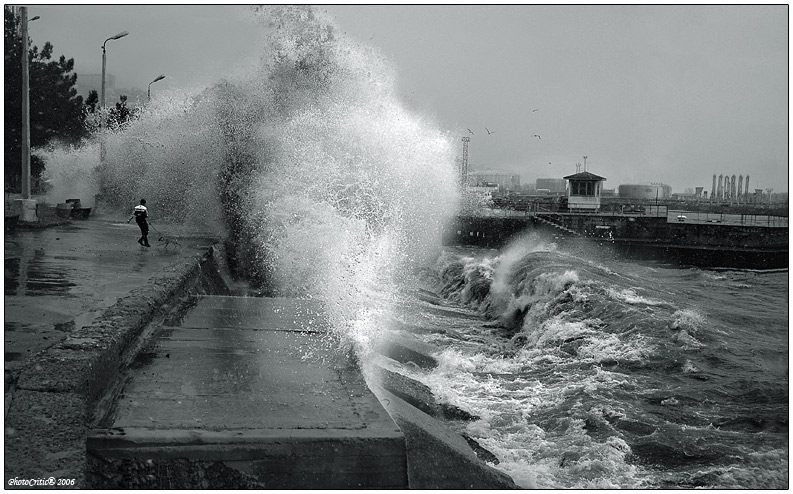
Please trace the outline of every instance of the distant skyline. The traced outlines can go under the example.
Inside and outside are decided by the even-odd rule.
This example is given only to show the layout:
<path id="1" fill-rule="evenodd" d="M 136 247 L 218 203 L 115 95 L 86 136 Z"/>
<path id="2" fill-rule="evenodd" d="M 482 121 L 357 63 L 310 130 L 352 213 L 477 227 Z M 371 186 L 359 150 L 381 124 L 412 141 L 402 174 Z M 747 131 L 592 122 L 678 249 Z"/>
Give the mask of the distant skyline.
<path id="1" fill-rule="evenodd" d="M 469 164 L 474 168 L 521 174 L 521 183 L 533 183 L 536 178 L 557 178 L 574 173 L 586 154 L 588 170 L 607 178 L 606 188 L 615 188 L 621 183 L 664 182 L 678 192 L 699 186 L 710 192 L 713 174 L 751 175 L 750 188 L 774 188 L 775 192 L 788 191 L 789 73 L 788 5 L 318 5 L 336 20 L 340 33 L 378 48 L 394 67 L 405 106 L 426 115 L 459 138 L 469 135 Z M 152 93 L 187 87 L 200 88 L 259 63 L 261 28 L 253 23 L 247 5 L 29 5 L 29 16 L 42 16 L 29 26 L 33 44 L 54 43 L 54 55 L 74 58 L 77 74 L 101 73 L 102 42 L 124 29 L 130 36 L 108 42 L 107 71 L 116 77 L 116 87 L 145 89 L 159 73 L 167 78 L 152 85 Z"/>

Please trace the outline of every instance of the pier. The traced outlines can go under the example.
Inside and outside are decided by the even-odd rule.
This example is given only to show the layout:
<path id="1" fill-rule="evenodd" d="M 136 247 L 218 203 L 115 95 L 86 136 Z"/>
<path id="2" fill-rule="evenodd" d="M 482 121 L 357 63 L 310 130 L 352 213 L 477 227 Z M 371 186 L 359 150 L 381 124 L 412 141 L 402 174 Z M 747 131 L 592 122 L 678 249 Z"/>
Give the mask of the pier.
<path id="1" fill-rule="evenodd" d="M 563 245 L 588 242 L 607 247 L 620 254 L 635 258 L 650 258 L 697 266 L 766 269 L 784 268 L 788 266 L 788 223 L 786 217 L 763 215 L 729 215 L 664 209 L 646 210 L 641 213 L 582 213 L 560 212 L 535 208 L 524 211 L 485 209 L 455 217 L 443 231 L 443 244 L 447 246 L 466 245 L 493 248 L 503 247 L 522 233 L 537 232 Z"/>

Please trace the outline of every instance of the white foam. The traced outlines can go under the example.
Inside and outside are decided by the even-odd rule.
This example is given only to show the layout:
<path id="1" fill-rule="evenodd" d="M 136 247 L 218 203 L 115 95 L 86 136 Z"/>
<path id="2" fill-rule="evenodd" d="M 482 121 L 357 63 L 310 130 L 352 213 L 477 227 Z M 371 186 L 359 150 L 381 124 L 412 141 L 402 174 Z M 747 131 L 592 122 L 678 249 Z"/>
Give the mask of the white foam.
<path id="1" fill-rule="evenodd" d="M 676 330 L 678 329 L 688 331 L 686 332 L 696 334 L 703 326 L 706 320 L 706 318 L 698 311 L 692 308 L 677 310 L 672 316 L 673 320 L 669 327 Z"/>
<path id="2" fill-rule="evenodd" d="M 666 302 L 642 296 L 636 293 L 637 288 L 629 288 L 619 289 L 615 287 L 608 287 L 606 291 L 609 296 L 616 300 L 620 300 L 633 305 L 645 305 L 652 306 L 665 305 Z"/>
<path id="3" fill-rule="evenodd" d="M 523 350 L 513 358 L 470 354 L 454 349 L 446 349 L 438 355 L 439 367 L 430 373 L 420 376 L 440 401 L 454 404 L 480 417 L 477 421 L 468 423 L 463 431 L 496 455 L 500 463 L 495 467 L 510 475 L 521 488 L 636 488 L 645 484 L 647 475 L 641 468 L 625 463 L 631 449 L 618 437 L 610 437 L 601 442 L 586 433 L 583 419 L 562 418 L 561 410 L 569 407 L 569 400 L 585 393 L 589 395 L 605 389 L 634 386 L 629 376 L 596 368 L 592 371 L 574 370 L 576 366 L 564 368 L 571 362 L 562 360 L 550 361 L 545 351 Z M 547 366 L 560 365 L 559 378 L 532 379 L 526 369 L 536 369 L 541 365 Z M 540 426 L 543 417 L 560 417 L 547 422 L 556 426 L 548 430 Z M 608 413 L 618 418 L 623 412 L 609 409 Z M 605 409 L 592 411 L 597 415 L 606 415 Z"/>

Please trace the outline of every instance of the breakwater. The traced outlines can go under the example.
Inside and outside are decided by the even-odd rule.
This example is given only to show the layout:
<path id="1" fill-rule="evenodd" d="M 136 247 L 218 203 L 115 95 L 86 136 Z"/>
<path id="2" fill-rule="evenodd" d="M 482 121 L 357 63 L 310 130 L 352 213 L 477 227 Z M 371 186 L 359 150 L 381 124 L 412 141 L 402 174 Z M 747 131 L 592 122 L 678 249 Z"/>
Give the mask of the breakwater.
<path id="1" fill-rule="evenodd" d="M 593 242 L 601 246 L 607 246 L 616 252 L 629 257 L 659 259 L 676 263 L 708 267 L 725 267 L 759 269 L 788 268 L 788 226 L 737 225 L 702 222 L 669 222 L 666 217 L 555 213 L 545 215 L 530 215 L 519 217 L 456 216 L 444 229 L 442 241 L 445 246 L 465 245 L 494 248 L 500 248 L 521 234 L 531 232 L 550 235 L 560 244 L 571 245 Z"/>

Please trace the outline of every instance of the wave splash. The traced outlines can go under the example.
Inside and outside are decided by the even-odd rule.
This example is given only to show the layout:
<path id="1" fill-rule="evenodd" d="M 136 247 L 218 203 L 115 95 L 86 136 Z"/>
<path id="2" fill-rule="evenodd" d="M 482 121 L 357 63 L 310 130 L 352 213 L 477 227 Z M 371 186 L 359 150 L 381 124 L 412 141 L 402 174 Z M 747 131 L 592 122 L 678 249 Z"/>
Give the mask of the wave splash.
<path id="1" fill-rule="evenodd" d="M 251 15 L 263 33 L 258 65 L 207 88 L 160 93 L 125 130 L 101 135 L 104 158 L 100 163 L 97 143 L 82 150 L 44 150 L 46 164 L 56 187 L 69 181 L 67 154 L 85 164 L 80 175 L 89 175 L 105 204 L 125 211 L 145 196 L 155 219 L 187 223 L 225 233 L 237 267 L 267 294 L 326 299 L 338 333 L 347 336 L 361 329 L 355 322 L 374 292 L 387 293 L 411 267 L 435 255 L 442 224 L 457 207 L 454 139 L 428 119 L 406 109 L 399 100 L 394 69 L 377 50 L 345 37 L 331 19 L 307 6 L 281 6 L 254 7 Z"/>
<path id="2" fill-rule="evenodd" d="M 426 384 L 440 399 L 480 418 L 458 427 L 501 460 L 497 466 L 524 488 L 731 488 L 787 486 L 787 469 L 782 466 L 787 457 L 787 367 L 770 374 L 783 352 L 756 329 L 748 331 L 743 306 L 732 309 L 731 280 L 718 286 L 727 293 L 721 298 L 709 272 L 695 269 L 664 270 L 616 261 L 604 264 L 564 252 L 537 237 L 527 236 L 501 251 L 455 248 L 442 253 L 424 280 L 425 286 L 446 298 L 434 303 L 433 317 L 421 316 L 435 331 L 430 341 L 442 347 L 437 370 L 413 376 Z M 768 298 L 763 278 L 750 275 L 734 275 Z M 771 459 L 768 473 L 758 477 L 757 458 Z M 756 355 L 763 355 L 770 366 L 761 371 Z M 779 331 L 777 317 L 768 332 Z"/>
<path id="3" fill-rule="evenodd" d="M 658 296 L 643 280 L 626 277 L 596 263 L 561 251 L 537 238 L 528 237 L 512 244 L 497 255 L 475 257 L 448 251 L 439 256 L 434 267 L 436 290 L 450 301 L 474 309 L 491 321 L 486 326 L 492 328 L 497 335 L 510 341 L 503 350 L 513 354 L 523 348 L 559 348 L 579 358 L 590 358 L 600 363 L 621 363 L 635 366 L 654 365 L 652 360 L 668 357 L 661 348 L 676 340 L 683 341 L 679 334 L 686 333 L 689 345 L 706 320 L 696 307 L 679 308 Z"/>

